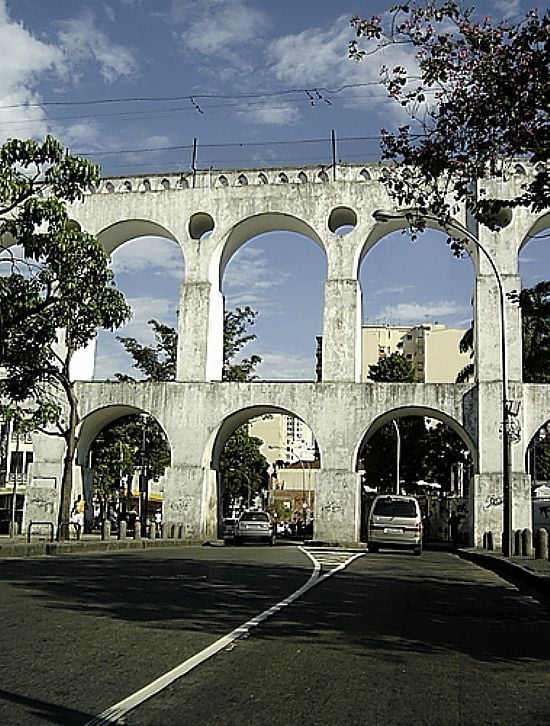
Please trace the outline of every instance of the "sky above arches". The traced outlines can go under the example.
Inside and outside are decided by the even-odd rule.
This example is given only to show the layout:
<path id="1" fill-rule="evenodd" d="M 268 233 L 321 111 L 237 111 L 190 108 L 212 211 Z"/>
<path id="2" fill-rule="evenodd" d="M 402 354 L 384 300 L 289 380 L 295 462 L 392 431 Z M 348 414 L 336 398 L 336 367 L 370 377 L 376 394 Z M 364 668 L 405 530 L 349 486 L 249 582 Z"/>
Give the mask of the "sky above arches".
<path id="1" fill-rule="evenodd" d="M 366 162 L 378 160 L 380 127 L 395 128 L 406 120 L 396 103 L 389 101 L 379 83 L 380 64 L 414 66 L 413 55 L 401 45 L 358 64 L 348 60 L 347 45 L 353 37 L 349 21 L 356 13 L 383 14 L 391 2 L 350 3 L 321 0 L 262 2 L 255 0 L 54 0 L 0 0 L 0 46 L 3 50 L 0 77 L 0 141 L 54 133 L 72 153 L 82 153 L 101 165 L 103 175 L 189 171 L 195 138 L 198 142 L 197 168 L 331 163 L 331 132 L 335 130 L 338 159 Z M 275 245 L 269 236 L 249 243 L 231 261 L 223 282 L 228 306 L 249 304 L 260 312 L 255 328 L 258 338 L 254 349 L 265 359 L 259 372 L 265 378 L 314 378 L 315 336 L 321 334 L 323 256 L 310 244 L 295 245 L 293 235 L 280 236 Z M 423 255 L 421 248 L 432 245 L 431 232 L 417 246 L 378 244 L 361 267 L 365 322 L 419 323 L 433 320 L 467 327 L 471 282 L 461 261 Z M 134 319 L 122 333 L 150 342 L 146 321 L 152 317 L 175 325 L 181 264 L 175 264 L 176 245 L 164 239 L 162 259 L 148 257 L 148 242 L 144 239 L 124 246 L 113 257 L 113 265 L 134 310 Z M 528 242 L 519 259 L 523 285 L 550 277 L 546 242 Z M 534 4 L 521 0 L 476 2 L 479 14 L 519 21 Z M 107 347 L 99 358 L 97 376 L 119 369 L 120 350 Z M 304 278 L 296 273 L 303 266 Z"/>

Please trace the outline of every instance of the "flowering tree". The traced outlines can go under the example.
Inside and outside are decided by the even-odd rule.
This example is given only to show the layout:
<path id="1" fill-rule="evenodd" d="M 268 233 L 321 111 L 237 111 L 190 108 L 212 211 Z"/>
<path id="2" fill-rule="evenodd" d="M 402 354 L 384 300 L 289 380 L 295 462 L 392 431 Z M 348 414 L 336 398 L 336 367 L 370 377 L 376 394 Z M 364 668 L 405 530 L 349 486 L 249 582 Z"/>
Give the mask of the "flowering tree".
<path id="1" fill-rule="evenodd" d="M 391 97 L 408 111 L 411 121 L 394 132 L 382 130 L 382 159 L 399 163 L 383 181 L 394 199 L 401 205 L 417 209 L 420 215 L 429 213 L 445 223 L 460 203 L 464 203 L 479 221 L 492 228 L 502 226 L 501 209 L 525 206 L 538 213 L 548 207 L 548 175 L 542 164 L 524 183 L 516 197 L 500 201 L 483 196 L 472 182 L 496 174 L 505 174 L 509 160 L 525 159 L 535 164 L 546 161 L 548 148 L 547 92 L 549 56 L 549 16 L 532 9 L 520 24 L 501 22 L 494 25 L 488 17 L 475 21 L 475 8 L 463 9 L 458 3 L 430 1 L 392 6 L 389 28 L 378 15 L 367 19 L 356 17 L 350 20 L 358 38 L 350 43 L 350 56 L 359 61 L 384 46 L 406 43 L 414 49 L 419 75 L 414 77 L 401 66 L 381 69 L 382 79 Z M 421 221 L 411 216 L 411 226 L 422 226 Z"/>

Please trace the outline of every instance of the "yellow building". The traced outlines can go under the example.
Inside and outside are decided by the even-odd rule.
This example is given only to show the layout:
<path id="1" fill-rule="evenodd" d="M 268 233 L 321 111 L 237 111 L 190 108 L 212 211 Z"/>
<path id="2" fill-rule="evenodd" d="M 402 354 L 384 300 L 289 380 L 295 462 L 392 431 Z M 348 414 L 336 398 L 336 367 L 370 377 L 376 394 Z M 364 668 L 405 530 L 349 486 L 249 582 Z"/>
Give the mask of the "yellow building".
<path id="1" fill-rule="evenodd" d="M 455 383 L 458 372 L 470 362 L 469 353 L 460 353 L 459 344 L 466 330 L 462 328 L 450 328 L 440 323 L 425 323 L 413 326 L 367 325 L 362 327 L 362 381 L 368 381 L 369 366 L 377 364 L 380 360 L 396 352 L 402 354 L 414 368 L 416 381 L 426 383 Z"/>

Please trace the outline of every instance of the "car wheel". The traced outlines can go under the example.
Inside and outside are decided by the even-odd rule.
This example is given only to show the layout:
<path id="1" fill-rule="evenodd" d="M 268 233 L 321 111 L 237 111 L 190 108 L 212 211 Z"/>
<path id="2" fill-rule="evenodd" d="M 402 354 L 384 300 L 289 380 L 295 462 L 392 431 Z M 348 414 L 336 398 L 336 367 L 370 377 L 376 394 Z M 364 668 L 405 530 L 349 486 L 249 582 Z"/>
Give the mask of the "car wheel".
<path id="1" fill-rule="evenodd" d="M 415 547 L 413 551 L 413 552 L 415 556 L 420 556 L 422 553 L 422 547 Z"/>
<path id="2" fill-rule="evenodd" d="M 368 545 L 368 551 L 373 553 L 377 553 L 379 551 L 379 547 L 377 544 L 371 543 L 369 544 Z"/>
<path id="3" fill-rule="evenodd" d="M 241 537 L 235 537 L 235 544 L 238 546 L 242 545 L 243 541 Z"/>

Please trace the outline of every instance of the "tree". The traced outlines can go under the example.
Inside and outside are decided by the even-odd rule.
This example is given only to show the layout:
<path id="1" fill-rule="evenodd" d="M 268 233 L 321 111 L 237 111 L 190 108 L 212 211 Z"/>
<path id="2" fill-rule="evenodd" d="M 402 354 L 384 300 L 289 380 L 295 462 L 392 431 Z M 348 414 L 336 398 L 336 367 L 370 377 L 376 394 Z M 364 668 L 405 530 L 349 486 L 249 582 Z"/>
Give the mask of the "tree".
<path id="1" fill-rule="evenodd" d="M 59 524 L 68 520 L 72 488 L 72 470 L 76 446 L 76 431 L 79 421 L 78 402 L 70 369 L 75 352 L 84 347 L 94 338 L 98 327 L 114 330 L 129 317 L 130 311 L 121 293 L 115 288 L 106 253 L 95 238 L 79 229 L 69 218 L 66 204 L 82 198 L 89 185 L 97 181 L 97 169 L 87 161 L 70 155 L 50 136 L 44 142 L 11 140 L 0 149 L 0 238 L 6 243 L 21 246 L 24 258 L 8 255 L 10 270 L 8 276 L 0 278 L 1 363 L 7 376 L 0 382 L 0 394 L 8 399 L 7 414 L 14 407 L 25 411 L 28 427 L 64 437 L 65 451 L 60 492 Z"/>
<path id="2" fill-rule="evenodd" d="M 150 418 L 145 420 L 139 415 L 129 415 L 106 426 L 95 440 L 91 449 L 91 456 L 94 473 L 94 489 L 104 502 L 115 496 L 126 501 L 127 507 L 131 504 L 131 487 L 136 470 L 141 466 L 142 444 L 147 464 L 146 469 L 148 478 L 158 481 L 170 464 L 170 449 L 164 433 L 156 421 Z"/>
<path id="3" fill-rule="evenodd" d="M 175 380 L 176 371 L 177 347 L 177 330 L 155 320 L 149 320 L 148 324 L 152 326 L 156 343 L 152 346 L 141 345 L 135 338 L 125 337 L 117 338 L 134 360 L 133 366 L 148 380 L 155 381 Z M 261 358 L 256 354 L 235 363 L 235 357 L 246 344 L 256 338 L 255 334 L 248 334 L 247 327 L 253 324 L 257 313 L 247 306 L 224 312 L 224 333 L 222 381 L 249 381 L 255 378 L 253 373 L 255 366 L 261 362 Z M 133 377 L 126 374 L 115 373 L 115 377 L 122 381 L 136 381 Z"/>
<path id="4" fill-rule="evenodd" d="M 414 382 L 415 378 L 415 372 L 411 362 L 398 352 L 395 352 L 390 355 L 380 359 L 379 363 L 374 365 L 369 365 L 369 378 L 376 382 Z"/>
<path id="5" fill-rule="evenodd" d="M 523 381 L 531 383 L 550 383 L 550 281 L 543 281 L 531 288 L 523 289 L 515 299 L 519 303 L 522 313 L 523 363 Z"/>
<path id="6" fill-rule="evenodd" d="M 156 342 L 154 346 L 145 346 L 139 343 L 135 338 L 125 337 L 116 337 L 125 349 L 134 359 L 133 366 L 144 375 L 146 380 L 155 381 L 163 381 L 174 380 L 176 375 L 177 343 L 177 331 L 171 327 L 152 319 L 147 322 L 153 328 Z M 135 381 L 130 375 L 116 373 L 115 377 L 121 381 Z"/>
<path id="7" fill-rule="evenodd" d="M 259 449 L 263 442 L 257 438 L 249 436 L 247 426 L 240 426 L 229 438 L 220 457 L 220 472 L 225 492 L 234 497 L 243 497 L 247 502 L 253 492 L 257 492 L 260 485 L 265 482 L 267 462 Z M 161 381 L 175 379 L 177 348 L 177 331 L 154 320 L 148 321 L 155 333 L 156 343 L 152 346 L 143 346 L 133 338 L 118 338 L 126 350 L 134 359 L 134 367 L 144 375 L 146 380 Z M 249 306 L 224 312 L 224 362 L 222 376 L 223 381 L 243 382 L 254 380 L 254 368 L 262 360 L 256 354 L 237 362 L 233 359 L 247 343 L 255 339 L 256 335 L 248 333 L 248 326 L 253 324 L 256 314 Z M 131 376 L 115 374 L 119 380 L 134 380 Z"/>
<path id="8" fill-rule="evenodd" d="M 527 383 L 546 383 L 550 381 L 550 281 L 542 281 L 532 288 L 524 288 L 520 292 L 509 296 L 513 301 L 519 304 L 522 312 L 522 348 L 523 380 Z M 474 350 L 473 324 L 465 333 L 460 342 L 460 351 L 464 353 L 469 352 L 472 358 Z M 471 362 L 457 374 L 456 382 L 461 383 L 470 380 L 474 375 L 474 366 Z"/>
<path id="9" fill-rule="evenodd" d="M 260 451 L 263 441 L 248 434 L 248 429 L 246 425 L 236 429 L 227 441 L 220 459 L 219 469 L 224 489 L 225 500 L 228 496 L 234 500 L 241 498 L 249 505 L 253 495 L 259 491 L 267 482 L 267 461 Z"/>
<path id="10" fill-rule="evenodd" d="M 473 181 L 504 173 L 506 164 L 521 158 L 536 163 L 548 159 L 547 85 L 549 16 L 532 9 L 518 25 L 504 21 L 495 25 L 487 17 L 477 22 L 474 7 L 464 9 L 458 2 L 422 2 L 392 6 L 391 26 L 387 29 L 379 16 L 351 19 L 358 39 L 350 43 L 350 56 L 359 61 L 382 47 L 406 43 L 414 50 L 420 79 L 412 78 L 404 67 L 382 68 L 381 75 L 390 97 L 409 112 L 411 122 L 399 128 L 398 133 L 382 130 L 382 159 L 398 162 L 384 181 L 391 196 L 402 206 L 415 208 L 409 219 L 412 228 L 423 228 L 422 215 L 434 215 L 444 224 L 449 221 L 458 204 L 463 202 L 479 221 L 493 229 L 503 225 L 502 209 L 525 206 L 538 213 L 547 208 L 549 196 L 547 170 L 543 168 L 523 184 L 516 196 L 503 200 L 479 197 Z"/>
<path id="11" fill-rule="evenodd" d="M 474 333 L 473 322 L 472 325 L 467 329 L 459 342 L 459 351 L 463 354 L 469 353 L 471 358 L 473 358 L 474 350 Z M 475 367 L 473 362 L 470 362 L 463 367 L 458 373 L 456 379 L 456 383 L 462 383 L 470 381 L 474 377 L 475 371 Z"/>
<path id="12" fill-rule="evenodd" d="M 235 357 L 245 345 L 255 339 L 257 335 L 247 333 L 248 326 L 253 326 L 257 312 L 247 306 L 243 308 L 238 307 L 233 311 L 226 311 L 224 315 L 224 338 L 223 355 L 224 361 L 223 365 L 222 380 L 238 382 L 255 380 L 254 369 L 261 361 L 261 356 L 253 355 L 249 358 L 243 358 L 239 363 L 234 362 Z"/>
<path id="13" fill-rule="evenodd" d="M 424 461 L 422 479 L 432 482 L 437 482 L 444 486 L 452 481 L 452 474 L 456 473 L 457 465 L 462 465 L 464 471 L 468 471 L 471 464 L 468 449 L 457 434 L 448 426 L 439 421 L 438 423 L 427 428 L 424 443 Z"/>

